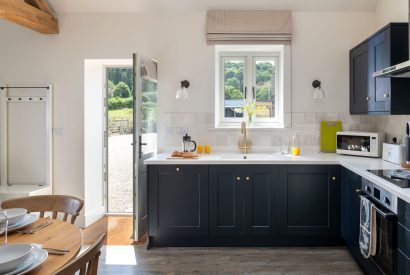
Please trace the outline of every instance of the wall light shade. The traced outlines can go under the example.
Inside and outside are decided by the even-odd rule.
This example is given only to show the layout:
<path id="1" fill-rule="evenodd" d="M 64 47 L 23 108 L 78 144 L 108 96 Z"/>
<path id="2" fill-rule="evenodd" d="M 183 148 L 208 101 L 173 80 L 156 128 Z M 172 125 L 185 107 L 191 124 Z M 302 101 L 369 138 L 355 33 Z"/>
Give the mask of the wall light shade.
<path id="1" fill-rule="evenodd" d="M 188 97 L 188 88 L 190 85 L 189 81 L 185 80 L 181 81 L 181 86 L 177 89 L 176 95 L 176 99 L 187 99 Z"/>
<path id="2" fill-rule="evenodd" d="M 313 98 L 316 99 L 321 99 L 325 98 L 325 93 L 321 86 L 321 82 L 317 80 L 314 80 L 312 83 L 313 89 L 314 87 Z"/>

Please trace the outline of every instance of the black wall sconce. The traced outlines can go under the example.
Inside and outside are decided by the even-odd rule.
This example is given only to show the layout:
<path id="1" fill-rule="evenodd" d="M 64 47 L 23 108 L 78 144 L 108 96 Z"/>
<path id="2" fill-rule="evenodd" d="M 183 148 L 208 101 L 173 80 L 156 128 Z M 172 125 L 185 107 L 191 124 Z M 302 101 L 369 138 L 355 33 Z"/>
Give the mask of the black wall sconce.
<path id="1" fill-rule="evenodd" d="M 312 85 L 314 89 L 313 98 L 316 99 L 321 99 L 325 98 L 325 94 L 324 91 L 321 86 L 321 82 L 318 80 L 314 80 L 312 83 Z"/>

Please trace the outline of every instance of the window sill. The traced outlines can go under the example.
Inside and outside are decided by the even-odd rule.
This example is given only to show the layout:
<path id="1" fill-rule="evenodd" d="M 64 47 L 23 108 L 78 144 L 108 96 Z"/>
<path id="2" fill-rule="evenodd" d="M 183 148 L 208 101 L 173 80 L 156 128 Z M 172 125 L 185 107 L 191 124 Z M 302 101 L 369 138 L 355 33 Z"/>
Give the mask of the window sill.
<path id="1" fill-rule="evenodd" d="M 279 127 L 278 125 L 254 125 L 256 126 L 247 127 L 248 130 L 267 131 L 277 130 L 278 131 L 288 131 L 292 128 Z M 241 125 L 240 124 L 238 125 L 230 125 L 224 126 L 226 125 L 217 126 L 212 128 L 208 128 L 208 130 L 213 131 L 224 131 L 235 130 L 239 130 L 241 129 Z"/>

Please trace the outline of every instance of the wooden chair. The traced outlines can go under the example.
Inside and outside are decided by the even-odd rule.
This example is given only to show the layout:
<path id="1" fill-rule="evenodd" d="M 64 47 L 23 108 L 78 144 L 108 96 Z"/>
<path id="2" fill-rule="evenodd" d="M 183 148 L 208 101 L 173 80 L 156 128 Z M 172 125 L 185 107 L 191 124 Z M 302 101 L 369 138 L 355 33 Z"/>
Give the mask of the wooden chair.
<path id="1" fill-rule="evenodd" d="M 40 212 L 40 218 L 43 218 L 45 212 L 52 212 L 52 219 L 57 219 L 58 213 L 64 213 L 63 220 L 67 222 L 68 215 L 72 215 L 70 221 L 73 225 L 75 221 L 81 210 L 83 206 L 84 202 L 83 200 L 75 197 L 62 195 L 42 195 L 38 196 L 32 196 L 13 199 L 8 200 L 1 202 L 1 208 L 5 209 L 10 208 L 23 208 L 27 209 L 28 213 L 35 212 Z"/>
<path id="2" fill-rule="evenodd" d="M 55 272 L 54 275 L 73 275 L 80 271 L 78 275 L 96 275 L 98 270 L 98 265 L 99 257 L 101 254 L 101 248 L 104 242 L 105 236 L 106 234 L 104 233 L 82 254 L 77 258 L 73 260 Z"/>

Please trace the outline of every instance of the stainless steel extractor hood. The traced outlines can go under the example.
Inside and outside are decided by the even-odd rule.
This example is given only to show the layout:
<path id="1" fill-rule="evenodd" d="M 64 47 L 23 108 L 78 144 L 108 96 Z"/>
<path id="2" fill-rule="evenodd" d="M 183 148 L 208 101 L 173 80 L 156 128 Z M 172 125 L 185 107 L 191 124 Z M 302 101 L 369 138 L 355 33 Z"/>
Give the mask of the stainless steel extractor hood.
<path id="1" fill-rule="evenodd" d="M 410 60 L 398 64 L 387 68 L 383 69 L 373 73 L 372 76 L 375 77 L 387 77 L 406 78 L 410 78 Z M 410 19 L 410 0 L 409 1 L 409 21 Z M 410 49 L 410 42 L 409 44 L 409 51 Z M 409 42 L 410 40 L 410 35 L 409 36 Z M 409 57 L 410 59 L 410 55 L 409 53 Z M 409 32 L 410 33 L 410 29 Z"/>

